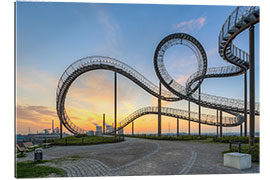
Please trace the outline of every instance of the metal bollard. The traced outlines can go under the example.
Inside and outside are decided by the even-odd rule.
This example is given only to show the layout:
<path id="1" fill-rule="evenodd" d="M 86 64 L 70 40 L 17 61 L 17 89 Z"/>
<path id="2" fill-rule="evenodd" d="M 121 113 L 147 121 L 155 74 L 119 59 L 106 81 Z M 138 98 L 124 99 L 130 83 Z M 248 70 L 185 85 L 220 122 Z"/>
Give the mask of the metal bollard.
<path id="1" fill-rule="evenodd" d="M 241 153 L 241 142 L 239 142 L 238 145 L 238 152 Z"/>
<path id="2" fill-rule="evenodd" d="M 232 143 L 230 139 L 229 144 L 229 150 L 233 149 L 232 148 Z"/>
<path id="3" fill-rule="evenodd" d="M 65 144 L 67 147 L 67 139 L 65 139 Z"/>

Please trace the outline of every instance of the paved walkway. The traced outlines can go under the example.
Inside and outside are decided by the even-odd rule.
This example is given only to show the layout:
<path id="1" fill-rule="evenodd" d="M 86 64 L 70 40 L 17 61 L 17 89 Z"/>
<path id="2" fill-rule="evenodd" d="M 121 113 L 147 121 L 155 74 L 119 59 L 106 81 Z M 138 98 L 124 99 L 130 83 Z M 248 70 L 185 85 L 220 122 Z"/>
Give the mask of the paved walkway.
<path id="1" fill-rule="evenodd" d="M 43 159 L 52 161 L 43 165 L 47 165 L 61 168 L 67 172 L 67 176 L 72 177 L 106 176 L 128 176 L 151 175 L 167 175 L 190 174 L 220 174 L 243 173 L 259 173 L 259 165 L 253 164 L 252 168 L 247 170 L 239 170 L 223 166 L 223 158 L 221 152 L 228 149 L 228 144 L 205 143 L 190 141 L 164 141 L 150 140 L 130 138 L 126 138 L 125 142 L 118 143 L 87 146 L 57 146 L 43 150 Z M 18 161 L 33 160 L 33 152 L 27 154 L 27 157 L 18 159 Z"/>

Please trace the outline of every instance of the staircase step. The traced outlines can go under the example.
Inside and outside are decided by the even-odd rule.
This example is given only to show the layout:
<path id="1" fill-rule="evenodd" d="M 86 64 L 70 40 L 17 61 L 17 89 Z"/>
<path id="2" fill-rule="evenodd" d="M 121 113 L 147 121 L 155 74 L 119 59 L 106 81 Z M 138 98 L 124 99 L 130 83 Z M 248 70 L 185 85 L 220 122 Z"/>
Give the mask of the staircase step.
<path id="1" fill-rule="evenodd" d="M 249 68 L 249 62 L 245 61 L 244 63 L 243 61 L 243 66 L 245 66 L 248 70 Z"/>
<path id="2" fill-rule="evenodd" d="M 221 40 L 220 45 L 225 45 L 226 43 L 226 41 L 222 41 Z"/>
<path id="3" fill-rule="evenodd" d="M 247 24 L 242 20 L 241 20 L 235 24 L 235 27 L 239 28 L 239 29 L 245 25 Z"/>
<path id="4" fill-rule="evenodd" d="M 254 16 L 257 18 L 259 18 L 259 10 L 257 10 L 253 12 Z"/>
<path id="5" fill-rule="evenodd" d="M 224 40 L 226 41 L 230 39 L 229 38 L 232 36 L 224 36 L 223 39 Z"/>
<path id="6" fill-rule="evenodd" d="M 238 31 L 238 27 L 237 29 L 234 25 L 228 32 L 228 33 L 233 34 Z"/>
<path id="7" fill-rule="evenodd" d="M 253 21 L 257 20 L 257 19 L 254 14 L 250 14 L 247 18 L 251 21 Z"/>
<path id="8" fill-rule="evenodd" d="M 237 59 L 233 62 L 235 62 L 239 64 L 241 63 L 239 62 L 243 61 L 239 58 L 235 58 Z"/>
<path id="9" fill-rule="evenodd" d="M 250 19 L 246 17 L 246 18 L 243 19 L 243 21 L 247 24 L 252 20 Z"/>

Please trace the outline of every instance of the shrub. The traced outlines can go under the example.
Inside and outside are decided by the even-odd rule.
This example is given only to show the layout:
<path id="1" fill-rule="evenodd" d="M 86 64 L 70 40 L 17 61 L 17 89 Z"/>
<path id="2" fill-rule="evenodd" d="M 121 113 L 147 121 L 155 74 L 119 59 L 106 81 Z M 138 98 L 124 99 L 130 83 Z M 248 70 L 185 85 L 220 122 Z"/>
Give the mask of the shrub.
<path id="1" fill-rule="evenodd" d="M 161 136 L 147 135 L 144 134 L 140 135 L 124 135 L 127 137 L 131 137 L 140 138 L 156 140 L 166 140 L 177 141 L 194 140 L 203 140 L 207 139 L 208 136 L 203 136 L 191 135 L 193 136 L 184 135 L 176 137 L 177 136 Z"/>
<path id="2" fill-rule="evenodd" d="M 20 154 L 22 153 L 17 153 L 16 156 L 18 158 L 26 157 L 27 155 L 24 153 Z"/>
<path id="3" fill-rule="evenodd" d="M 85 137 L 89 135 L 86 134 L 79 134 L 75 135 L 75 137 L 80 138 L 81 137 Z"/>
<path id="4" fill-rule="evenodd" d="M 223 137 L 213 137 L 213 141 L 215 142 L 228 143 L 231 141 L 232 142 L 237 142 L 246 143 L 246 145 L 249 141 L 249 137 L 241 136 L 225 136 Z M 255 143 L 259 143 L 259 137 L 255 137 Z"/>
<path id="5" fill-rule="evenodd" d="M 250 154 L 252 157 L 252 162 L 259 162 L 260 151 L 259 148 L 259 143 L 257 143 L 253 146 L 250 146 L 246 144 L 242 144 L 241 149 L 241 153 L 243 153 Z M 234 146 L 230 149 L 231 150 L 225 151 L 222 153 L 234 152 L 238 152 L 238 147 Z"/>
<path id="6" fill-rule="evenodd" d="M 259 143 L 256 143 L 255 146 L 251 147 L 248 148 L 247 152 L 244 152 L 250 154 L 251 154 L 252 158 L 252 161 L 255 162 L 259 162 L 260 151 L 259 148 Z"/>
<path id="7" fill-rule="evenodd" d="M 75 136 L 71 136 L 60 139 L 60 138 L 52 140 L 49 142 L 55 145 L 92 145 L 96 144 L 111 143 L 120 142 L 124 140 L 125 139 L 118 137 L 120 138 L 108 137 L 97 136 L 91 135 L 93 136 L 85 136 L 81 137 Z"/>

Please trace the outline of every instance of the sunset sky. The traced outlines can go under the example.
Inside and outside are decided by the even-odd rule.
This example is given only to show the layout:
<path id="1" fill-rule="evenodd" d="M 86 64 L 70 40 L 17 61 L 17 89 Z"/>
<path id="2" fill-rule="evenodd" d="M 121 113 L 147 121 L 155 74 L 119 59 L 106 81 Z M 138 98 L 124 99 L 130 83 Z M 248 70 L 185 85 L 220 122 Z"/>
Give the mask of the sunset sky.
<path id="1" fill-rule="evenodd" d="M 27 134 L 30 127 L 31 133 L 40 132 L 44 129 L 51 128 L 51 121 L 54 120 L 56 126 L 60 126 L 56 111 L 56 90 L 59 79 L 69 65 L 82 57 L 99 55 L 113 57 L 131 66 L 157 85 L 159 81 L 154 70 L 153 59 L 155 50 L 159 42 L 167 35 L 178 32 L 185 32 L 196 38 L 203 46 L 207 54 L 208 62 L 208 67 L 230 65 L 221 58 L 218 53 L 218 37 L 220 29 L 228 16 L 236 8 L 231 6 L 199 6 L 165 5 L 109 4 L 74 3 L 17 2 L 16 12 L 17 62 L 17 133 Z M 106 124 L 112 124 L 114 115 L 114 80 L 113 71 L 95 70 L 81 75 L 72 85 L 67 95 L 66 106 L 68 115 L 76 125 L 87 130 L 95 130 L 95 123 L 102 125 L 102 114 L 106 113 Z M 139 108 L 157 105 L 157 98 L 152 96 L 125 77 L 118 75 L 118 122 Z M 170 75 L 183 85 L 188 77 L 197 70 L 197 62 L 192 53 L 188 48 L 181 46 L 174 46 L 165 53 L 165 65 Z M 244 95 L 243 83 L 245 78 L 241 75 L 236 77 L 209 79 L 204 80 L 201 88 L 203 93 L 239 99 L 243 99 Z M 135 120 L 135 133 L 157 133 L 157 115 L 147 115 Z M 256 102 L 259 102 L 259 23 L 255 27 L 256 89 Z M 162 132 L 176 132 L 176 118 L 162 117 Z M 235 39 L 235 44 L 248 53 L 248 31 L 246 30 Z M 162 106 L 178 108 L 187 110 L 187 101 L 173 103 L 162 101 Z M 180 132 L 187 132 L 188 121 L 180 120 Z M 202 133 L 216 131 L 216 127 L 202 125 Z M 202 108 L 202 113 L 216 114 L 216 110 Z M 192 123 L 191 133 L 198 133 L 198 124 Z M 239 127 L 234 128 L 224 128 L 223 132 L 239 131 Z M 131 124 L 124 129 L 125 133 L 131 133 Z M 259 131 L 259 118 L 256 116 L 256 131 Z M 191 110 L 197 112 L 198 106 L 192 103 Z"/>

